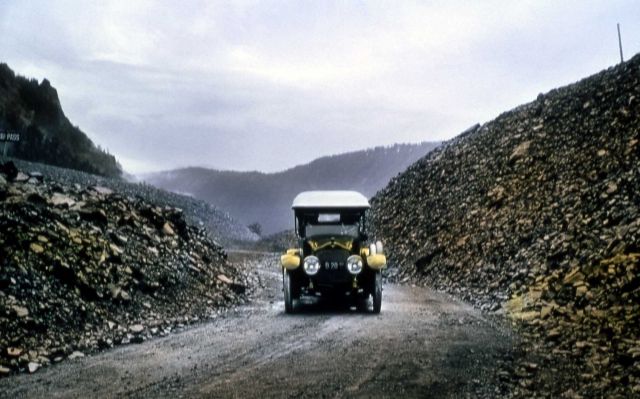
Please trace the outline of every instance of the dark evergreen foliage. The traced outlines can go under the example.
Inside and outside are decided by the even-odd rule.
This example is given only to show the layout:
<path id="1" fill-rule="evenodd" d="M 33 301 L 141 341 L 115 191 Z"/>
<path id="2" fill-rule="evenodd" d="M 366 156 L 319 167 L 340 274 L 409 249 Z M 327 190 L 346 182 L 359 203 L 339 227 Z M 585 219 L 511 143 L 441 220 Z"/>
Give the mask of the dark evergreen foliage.
<path id="1" fill-rule="evenodd" d="M 19 143 L 11 143 L 8 155 L 31 161 L 35 161 L 110 177 L 120 177 L 123 171 L 114 156 L 99 148 L 77 127 L 72 125 L 62 110 L 56 89 L 45 79 L 40 83 L 34 79 L 28 79 L 15 74 L 6 64 L 0 62 L 0 129 L 20 132 L 21 137 Z"/>

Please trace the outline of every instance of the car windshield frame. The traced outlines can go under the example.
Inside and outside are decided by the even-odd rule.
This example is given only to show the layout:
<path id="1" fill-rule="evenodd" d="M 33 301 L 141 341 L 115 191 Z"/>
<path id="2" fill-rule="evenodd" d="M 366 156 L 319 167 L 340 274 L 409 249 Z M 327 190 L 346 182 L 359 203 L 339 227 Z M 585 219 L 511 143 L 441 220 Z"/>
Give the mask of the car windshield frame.
<path id="1" fill-rule="evenodd" d="M 323 236 L 327 237 L 336 236 L 343 236 L 355 239 L 362 237 L 365 231 L 365 210 L 339 209 L 334 208 L 328 209 L 320 208 L 322 209 L 312 209 L 296 210 L 295 215 L 295 230 L 296 234 L 299 238 L 318 237 Z M 340 214 L 340 220 L 331 222 L 318 222 L 321 214 Z"/>
<path id="2" fill-rule="evenodd" d="M 353 224 L 319 223 L 317 224 L 307 224 L 305 228 L 305 236 L 308 238 L 327 236 L 336 236 L 358 238 L 360 234 L 359 224 Z"/>

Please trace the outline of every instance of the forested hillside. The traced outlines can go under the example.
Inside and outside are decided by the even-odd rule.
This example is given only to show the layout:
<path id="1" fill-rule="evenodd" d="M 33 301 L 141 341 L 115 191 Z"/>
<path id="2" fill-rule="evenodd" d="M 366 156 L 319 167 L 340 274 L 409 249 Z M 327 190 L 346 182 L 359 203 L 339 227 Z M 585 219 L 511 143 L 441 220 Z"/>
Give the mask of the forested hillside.
<path id="1" fill-rule="evenodd" d="M 8 155 L 25 160 L 35 161 L 110 177 L 116 177 L 122 174 L 121 168 L 114 156 L 95 145 L 79 127 L 73 125 L 63 112 L 57 92 L 47 79 L 40 82 L 17 75 L 5 63 L 0 63 L 0 132 L 14 132 L 20 134 L 20 142 L 8 143 Z"/>

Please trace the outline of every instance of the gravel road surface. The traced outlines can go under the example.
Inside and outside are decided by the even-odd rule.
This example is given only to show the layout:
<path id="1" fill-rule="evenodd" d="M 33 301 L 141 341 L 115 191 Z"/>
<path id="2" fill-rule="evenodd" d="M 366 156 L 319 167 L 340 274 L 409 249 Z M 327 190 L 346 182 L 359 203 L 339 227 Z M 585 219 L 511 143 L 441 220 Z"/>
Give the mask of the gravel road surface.
<path id="1" fill-rule="evenodd" d="M 31 375 L 17 375 L 0 380 L 0 396 L 9 398 L 60 397 L 203 397 L 211 398 L 328 397 L 332 398 L 409 397 L 450 398 L 501 397 L 510 395 L 501 389 L 499 365 L 513 352 L 513 339 L 508 329 L 488 319 L 473 308 L 446 295 L 423 288 L 385 284 L 382 311 L 379 315 L 368 314 L 334 303 L 308 301 L 293 315 L 284 315 L 280 275 L 276 256 L 263 256 L 257 267 L 262 287 L 250 305 L 239 307 L 218 318 L 171 335 L 51 366 Z"/>

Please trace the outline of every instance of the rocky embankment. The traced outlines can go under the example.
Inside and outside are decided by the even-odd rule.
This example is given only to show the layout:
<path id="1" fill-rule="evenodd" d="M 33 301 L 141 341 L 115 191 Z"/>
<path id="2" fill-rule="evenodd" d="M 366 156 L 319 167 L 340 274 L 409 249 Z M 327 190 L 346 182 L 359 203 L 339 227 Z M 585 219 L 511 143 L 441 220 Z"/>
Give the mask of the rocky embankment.
<path id="1" fill-rule="evenodd" d="M 427 155 L 399 176 L 373 198 L 374 235 L 385 240 L 391 265 L 390 278 L 427 284 L 456 294 L 488 311 L 505 312 L 516 321 L 541 363 L 518 368 L 522 396 L 544 393 L 557 397 L 631 397 L 640 393 L 640 55 L 631 60 L 566 87 L 542 94 L 534 101 L 503 114 L 491 122 L 476 127 Z M 575 366 L 577 372 L 568 378 L 542 379 L 542 367 L 552 376 L 558 361 Z"/>
<path id="2" fill-rule="evenodd" d="M 183 210 L 184 216 L 188 223 L 205 227 L 215 241 L 226 246 L 256 241 L 260 238 L 246 226 L 232 217 L 226 212 L 207 202 L 190 197 L 162 190 L 144 183 L 133 183 L 117 178 L 109 178 L 69 169 L 14 159 L 15 164 L 26 173 L 33 172 L 41 173 L 45 178 L 68 185 L 78 184 L 82 186 L 96 185 L 106 187 L 127 196 L 140 198 L 148 202 L 163 206 L 170 206 L 177 207 Z"/>
<path id="3" fill-rule="evenodd" d="M 45 365 L 114 345 L 142 341 L 151 336 L 165 334 L 188 323 L 213 316 L 224 308 L 244 301 L 252 277 L 237 266 L 229 263 L 223 249 L 212 241 L 204 230 L 188 224 L 181 209 L 169 206 L 159 206 L 137 197 L 131 197 L 102 186 L 71 184 L 46 179 L 41 173 L 22 173 L 10 162 L 0 166 L 0 376 L 20 371 L 33 372 Z"/>

